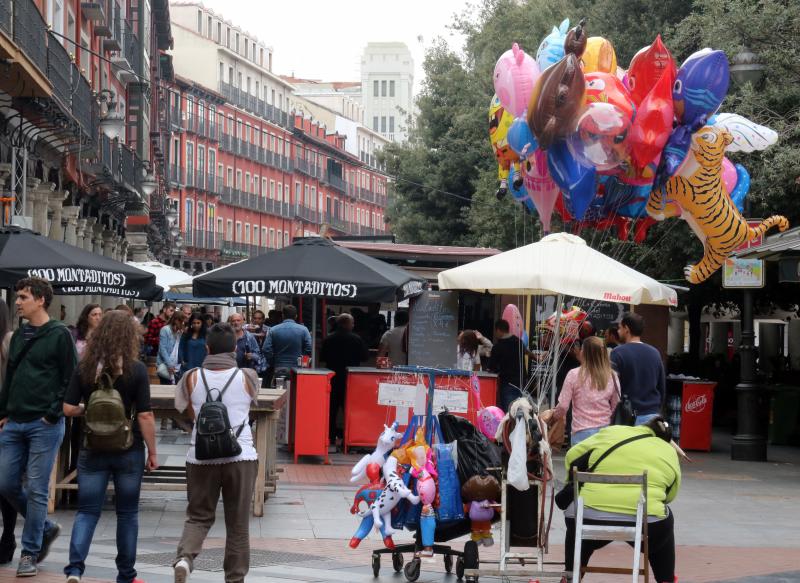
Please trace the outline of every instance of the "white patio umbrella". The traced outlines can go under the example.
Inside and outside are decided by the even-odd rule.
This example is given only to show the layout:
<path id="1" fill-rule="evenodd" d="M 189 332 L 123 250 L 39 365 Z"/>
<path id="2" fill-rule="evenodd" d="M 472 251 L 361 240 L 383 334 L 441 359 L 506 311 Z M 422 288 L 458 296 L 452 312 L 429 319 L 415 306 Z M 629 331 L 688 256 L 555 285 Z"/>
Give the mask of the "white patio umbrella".
<path id="1" fill-rule="evenodd" d="M 175 285 L 188 279 L 191 285 L 191 277 L 185 272 L 165 264 L 155 261 L 136 262 L 128 260 L 127 264 L 152 274 L 156 276 L 156 284 L 162 287 L 165 291 L 169 291 Z"/>
<path id="2" fill-rule="evenodd" d="M 565 296 L 629 304 L 677 305 L 677 294 L 675 290 L 623 264 L 588 246 L 582 238 L 566 233 L 557 233 L 544 237 L 541 241 L 441 272 L 438 276 L 439 289 L 457 289 L 498 294 L 529 296 L 550 295 L 558 296 L 557 304 L 559 310 Z M 556 392 L 556 373 L 558 366 L 558 350 L 553 350 L 551 386 L 551 406 L 553 406 Z M 559 337 L 560 318 L 556 318 L 555 338 Z"/>

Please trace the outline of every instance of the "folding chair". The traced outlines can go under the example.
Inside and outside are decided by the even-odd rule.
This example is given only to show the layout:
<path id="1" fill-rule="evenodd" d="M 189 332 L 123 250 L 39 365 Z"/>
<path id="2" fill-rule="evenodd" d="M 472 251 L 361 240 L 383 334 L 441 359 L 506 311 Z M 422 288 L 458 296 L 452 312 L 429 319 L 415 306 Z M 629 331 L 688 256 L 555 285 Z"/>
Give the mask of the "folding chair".
<path id="1" fill-rule="evenodd" d="M 647 471 L 640 475 L 611 475 L 583 472 L 573 470 L 573 482 L 575 490 L 575 539 L 572 583 L 579 583 L 583 573 L 590 572 L 621 575 L 632 574 L 632 583 L 637 583 L 640 575 L 644 576 L 645 583 L 649 583 L 647 503 Z M 641 492 L 637 505 L 635 525 L 623 523 L 616 525 L 596 525 L 584 524 L 584 502 L 580 494 L 580 483 L 641 485 Z M 634 542 L 633 568 L 595 567 L 581 567 L 581 548 L 583 540 L 616 541 Z M 641 555 L 644 554 L 644 567 L 640 568 Z"/>

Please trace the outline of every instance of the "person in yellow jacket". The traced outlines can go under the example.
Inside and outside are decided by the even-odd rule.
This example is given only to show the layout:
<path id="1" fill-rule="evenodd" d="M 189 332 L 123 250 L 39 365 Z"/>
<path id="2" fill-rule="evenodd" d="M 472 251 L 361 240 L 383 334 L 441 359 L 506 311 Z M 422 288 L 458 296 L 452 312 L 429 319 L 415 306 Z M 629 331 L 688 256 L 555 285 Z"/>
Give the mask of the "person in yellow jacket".
<path id="1" fill-rule="evenodd" d="M 568 482 L 573 466 L 589 468 L 596 464 L 592 471 L 599 474 L 638 475 L 647 470 L 649 561 L 657 583 L 675 583 L 675 558 L 674 517 L 667 504 L 675 498 L 680 488 L 681 474 L 677 452 L 671 444 L 672 429 L 662 417 L 657 417 L 640 426 L 609 426 L 569 449 L 565 459 Z M 584 524 L 610 524 L 634 521 L 641 487 L 637 485 L 587 483 L 581 486 L 580 494 L 584 501 Z M 566 532 L 565 543 L 565 570 L 572 573 L 575 539 L 574 502 L 565 511 Z M 594 551 L 607 545 L 610 541 L 584 540 L 581 547 L 581 566 L 586 567 Z M 607 456 L 602 456 L 613 447 Z"/>

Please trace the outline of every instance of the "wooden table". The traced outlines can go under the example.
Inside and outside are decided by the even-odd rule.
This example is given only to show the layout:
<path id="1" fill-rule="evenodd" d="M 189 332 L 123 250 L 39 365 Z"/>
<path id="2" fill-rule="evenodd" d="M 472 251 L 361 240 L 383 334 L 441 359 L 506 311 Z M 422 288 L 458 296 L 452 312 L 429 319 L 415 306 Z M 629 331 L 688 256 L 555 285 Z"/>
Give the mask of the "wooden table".
<path id="1" fill-rule="evenodd" d="M 277 449 L 277 420 L 286 398 L 285 391 L 281 389 L 260 389 L 257 404 L 251 407 L 251 421 L 254 421 L 253 438 L 258 456 L 258 473 L 255 484 L 253 510 L 255 516 L 263 516 L 264 503 L 269 494 L 276 491 L 278 474 L 276 461 Z M 58 492 L 77 490 L 77 458 L 81 435 L 82 419 L 68 419 L 65 435 L 51 476 L 48 509 L 52 513 L 56 506 Z M 151 474 L 146 474 L 142 484 L 142 490 L 157 491 L 180 491 L 186 489 L 184 466 L 175 467 L 163 467 Z M 174 385 L 151 385 L 151 406 L 156 418 L 178 418 L 182 416 L 174 408 Z"/>

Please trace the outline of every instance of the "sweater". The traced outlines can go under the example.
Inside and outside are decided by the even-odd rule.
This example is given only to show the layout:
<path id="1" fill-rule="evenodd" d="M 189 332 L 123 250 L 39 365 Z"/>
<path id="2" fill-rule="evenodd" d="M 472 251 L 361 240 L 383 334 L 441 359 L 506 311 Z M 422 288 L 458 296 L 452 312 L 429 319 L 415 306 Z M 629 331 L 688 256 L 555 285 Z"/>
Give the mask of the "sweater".
<path id="1" fill-rule="evenodd" d="M 598 391 L 591 385 L 591 379 L 587 377 L 582 383 L 580 368 L 574 368 L 567 373 L 558 401 L 556 412 L 558 418 L 565 417 L 571 403 L 572 407 L 572 433 L 579 431 L 608 425 L 619 399 L 615 379 L 615 373 L 612 372 L 605 389 Z"/>
<path id="2" fill-rule="evenodd" d="M 593 471 L 598 474 L 640 475 L 647 470 L 648 516 L 663 518 L 667 516 L 666 505 L 676 497 L 681 485 L 681 472 L 677 453 L 669 443 L 655 436 L 653 430 L 646 426 L 623 426 L 611 425 L 569 449 L 565 458 L 565 466 L 567 470 L 567 482 L 571 479 L 569 470 L 573 462 L 587 452 L 591 452 L 588 466 L 592 466 L 607 449 L 625 439 L 638 435 L 648 435 L 653 436 L 624 444 L 609 454 Z M 581 487 L 580 494 L 586 506 L 601 511 L 635 516 L 641 485 L 584 483 Z"/>
<path id="3" fill-rule="evenodd" d="M 629 397 L 637 415 L 646 415 L 660 413 L 665 400 L 666 392 L 665 372 L 661 356 L 657 349 L 647 344 L 640 342 L 631 342 L 619 346 L 613 350 L 610 357 L 613 366 L 619 377 L 621 392 Z"/>
<path id="4" fill-rule="evenodd" d="M 24 423 L 44 418 L 51 423 L 57 423 L 62 416 L 63 397 L 77 363 L 77 356 L 71 334 L 62 322 L 52 319 L 39 327 L 28 342 L 34 342 L 21 361 L 17 362 L 26 343 L 22 327 L 15 332 L 10 340 L 8 365 L 0 397 L 0 420 L 7 417 L 16 422 Z"/>

